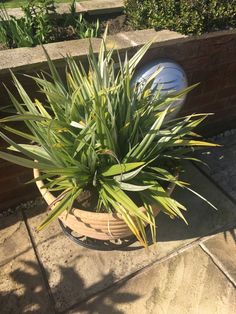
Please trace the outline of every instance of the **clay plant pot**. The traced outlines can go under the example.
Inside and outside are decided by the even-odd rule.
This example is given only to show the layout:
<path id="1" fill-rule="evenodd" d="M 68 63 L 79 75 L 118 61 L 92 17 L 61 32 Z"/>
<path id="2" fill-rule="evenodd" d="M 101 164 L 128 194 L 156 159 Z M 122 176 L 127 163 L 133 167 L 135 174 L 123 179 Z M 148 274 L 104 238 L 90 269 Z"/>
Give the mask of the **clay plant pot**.
<path id="1" fill-rule="evenodd" d="M 107 213 L 103 213 L 91 212 L 75 208 L 73 208 L 69 214 L 65 210 L 58 218 L 63 224 L 68 227 L 73 231 L 77 233 L 94 239 L 101 240 L 111 240 L 127 238 L 133 234 L 122 218 L 117 214 Z M 36 184 L 41 194 L 48 205 L 55 201 L 56 197 L 52 194 L 47 189 L 43 187 L 43 182 L 39 179 Z M 167 189 L 169 195 L 173 192 L 175 185 L 174 183 L 170 183 Z M 40 174 L 38 169 L 33 169 L 34 177 L 35 178 L 39 177 Z M 160 211 L 157 206 L 153 206 L 153 210 L 156 216 Z M 145 211 L 144 207 L 140 207 L 140 210 Z"/>

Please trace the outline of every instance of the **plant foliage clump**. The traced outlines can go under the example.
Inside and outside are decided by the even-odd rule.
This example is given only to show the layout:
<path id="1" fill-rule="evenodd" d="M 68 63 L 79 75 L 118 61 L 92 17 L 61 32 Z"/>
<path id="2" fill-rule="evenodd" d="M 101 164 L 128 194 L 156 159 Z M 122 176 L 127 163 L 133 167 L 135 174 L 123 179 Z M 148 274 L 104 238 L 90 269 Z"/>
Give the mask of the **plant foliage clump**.
<path id="1" fill-rule="evenodd" d="M 151 87 L 154 80 L 159 73 L 159 69 L 140 87 L 132 81 L 136 67 L 152 43 L 147 43 L 130 60 L 126 57 L 123 63 L 117 55 L 118 64 L 114 61 L 113 50 L 108 50 L 103 41 L 98 56 L 94 53 L 91 46 L 88 58 L 89 71 L 68 55 L 66 59 L 66 84 L 61 78 L 54 64 L 47 54 L 50 76 L 32 77 L 39 87 L 46 100 L 42 103 L 36 99 L 32 100 L 14 75 L 13 79 L 22 101 L 17 100 L 9 90 L 9 94 L 18 114 L 0 119 L 0 137 L 10 145 L 7 151 L 0 151 L 0 158 L 31 168 L 38 168 L 47 189 L 61 193 L 55 207 L 50 212 L 46 220 L 41 224 L 40 229 L 46 226 L 64 211 L 71 211 L 75 201 L 83 191 L 96 190 L 97 200 L 97 211 L 119 213 L 137 238 L 145 245 L 146 241 L 145 225 L 150 224 L 154 241 L 156 232 L 155 215 L 152 205 L 154 204 L 172 218 L 179 217 L 185 220 L 183 212 L 186 208 L 167 193 L 166 186 L 170 183 L 174 183 L 183 188 L 189 189 L 188 184 L 176 178 L 175 172 L 181 160 L 190 158 L 189 154 L 195 147 L 214 146 L 201 140 L 192 130 L 206 118 L 206 114 L 191 115 L 170 120 L 169 114 L 173 112 L 172 103 L 178 100 L 193 87 L 161 96 L 160 90 L 153 91 Z M 24 121 L 29 131 L 28 133 L 20 131 L 8 124 Z M 18 144 L 9 137 L 11 133 L 19 135 L 23 140 L 23 144 Z M 145 211 L 140 210 L 140 206 L 144 207 Z"/>
<path id="2" fill-rule="evenodd" d="M 223 1 L 217 0 L 212 0 L 208 1 L 202 0 L 154 0 L 125 0 L 125 6 L 128 22 L 131 26 L 137 29 L 150 28 L 156 28 L 157 30 L 168 29 L 188 35 L 188 34 L 199 35 L 208 32 L 218 30 L 231 28 L 236 26 L 236 0 Z"/>
<path id="3" fill-rule="evenodd" d="M 3 4 L 0 8 L 0 42 L 9 48 L 26 47 L 30 47 L 41 44 L 69 39 L 83 38 L 98 37 L 100 32 L 99 22 L 93 23 L 87 22 L 81 14 L 77 15 L 75 11 L 75 1 L 73 0 L 71 4 L 71 13 L 60 16 L 56 13 L 55 0 L 31 0 L 22 8 L 23 12 L 23 17 L 19 19 L 9 15 Z"/>

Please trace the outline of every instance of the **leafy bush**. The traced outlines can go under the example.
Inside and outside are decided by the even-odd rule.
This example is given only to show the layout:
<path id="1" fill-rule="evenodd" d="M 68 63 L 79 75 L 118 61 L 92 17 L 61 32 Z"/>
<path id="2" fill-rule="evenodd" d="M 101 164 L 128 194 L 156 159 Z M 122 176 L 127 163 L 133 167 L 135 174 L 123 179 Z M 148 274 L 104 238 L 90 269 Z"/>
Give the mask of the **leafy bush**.
<path id="1" fill-rule="evenodd" d="M 54 0 L 30 0 L 27 5 L 22 8 L 24 15 L 21 19 L 17 19 L 13 16 L 9 16 L 4 6 L 1 7 L 0 12 L 0 42 L 9 48 L 26 47 L 30 47 L 41 44 L 68 39 L 98 37 L 100 30 L 99 22 L 95 23 L 89 23 L 84 19 L 82 15 L 78 16 L 75 12 L 75 1 L 73 0 L 71 6 L 71 12 L 68 17 L 63 16 L 63 21 L 56 13 L 54 2 Z"/>
<path id="2" fill-rule="evenodd" d="M 35 44 L 49 42 L 53 32 L 53 22 L 51 22 L 51 14 L 56 14 L 56 10 L 54 2 L 54 0 L 32 0 L 28 2 L 28 3 L 23 9 L 25 19 L 24 19 L 27 26 L 29 27 L 34 38 Z"/>
<path id="3" fill-rule="evenodd" d="M 7 12 L 4 8 L 1 8 L 0 15 L 0 42 L 5 45 L 5 46 L 10 48 L 19 47 L 26 47 L 33 46 L 33 38 L 31 33 L 24 21 L 22 19 L 18 20 L 17 21 L 15 17 L 10 17 Z"/>
<path id="4" fill-rule="evenodd" d="M 203 33 L 221 29 L 225 29 L 236 26 L 236 0 L 223 1 L 217 0 L 169 0 L 126 0 L 125 6 L 128 22 L 131 26 L 138 29 L 147 28 L 155 28 L 159 30 L 168 28 L 168 29 L 180 32 L 186 34 L 201 34 Z"/>
<path id="5" fill-rule="evenodd" d="M 47 54 L 49 67 L 51 72 L 47 78 L 44 73 L 41 78 L 37 76 L 31 78 L 38 84 L 40 91 L 46 98 L 43 104 L 36 100 L 32 100 L 14 75 L 13 79 L 22 101 L 17 100 L 9 90 L 9 94 L 18 114 L 0 120 L 0 127 L 4 132 L 0 132 L 0 137 L 10 145 L 8 152 L 0 150 L 0 158 L 31 168 L 38 168 L 47 188 L 52 191 L 60 191 L 55 208 L 50 212 L 46 220 L 41 224 L 40 229 L 44 227 L 66 210 L 70 211 L 74 203 L 83 191 L 93 191 L 97 198 L 96 211 L 119 213 L 138 239 L 145 245 L 146 241 L 145 224 L 150 224 L 154 242 L 156 229 L 154 212 L 151 205 L 156 203 L 161 210 L 172 218 L 179 217 L 185 221 L 182 211 L 187 209 L 166 192 L 165 188 L 170 181 L 185 189 L 191 190 L 186 183 L 175 177 L 176 169 L 180 167 L 180 161 L 190 158 L 189 154 L 196 147 L 216 145 L 202 141 L 192 130 L 206 118 L 206 114 L 198 114 L 170 120 L 169 115 L 175 108 L 170 105 L 193 88 L 161 96 L 159 89 L 155 93 L 151 89 L 152 83 L 160 71 L 159 69 L 141 86 L 133 84 L 132 79 L 137 65 L 152 43 L 145 44 L 129 61 L 127 55 L 123 64 L 120 60 L 118 70 L 113 58 L 113 51 L 106 48 L 105 43 L 102 43 L 98 57 L 90 50 L 88 58 L 89 70 L 88 72 L 70 56 L 66 57 L 66 84 L 61 78 L 53 63 Z M 27 133 L 10 126 L 11 122 L 24 121 L 28 129 Z M 12 133 L 21 136 L 23 143 L 18 145 L 8 136 Z M 142 212 L 138 206 L 144 206 L 147 212 Z"/>

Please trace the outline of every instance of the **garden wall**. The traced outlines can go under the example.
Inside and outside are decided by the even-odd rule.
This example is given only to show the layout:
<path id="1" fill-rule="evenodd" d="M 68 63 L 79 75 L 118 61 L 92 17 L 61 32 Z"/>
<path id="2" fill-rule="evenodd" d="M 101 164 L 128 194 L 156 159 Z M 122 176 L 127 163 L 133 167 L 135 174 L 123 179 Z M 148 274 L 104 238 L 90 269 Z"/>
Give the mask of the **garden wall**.
<path id="1" fill-rule="evenodd" d="M 193 91 L 189 95 L 181 113 L 186 114 L 194 112 L 210 112 L 215 114 L 208 119 L 201 129 L 201 133 L 205 136 L 210 136 L 231 128 L 236 128 L 236 30 L 232 31 L 223 31 L 209 34 L 197 37 L 183 39 L 164 45 L 158 49 L 150 51 L 146 59 L 147 60 L 157 57 L 165 57 L 174 59 L 182 65 L 187 74 L 189 85 L 200 82 L 200 85 Z"/>
<path id="2" fill-rule="evenodd" d="M 203 135 L 208 136 L 215 134 L 227 129 L 235 128 L 236 123 L 236 31 L 223 31 L 209 34 L 198 37 L 186 37 L 177 33 L 168 31 L 162 31 L 157 33 L 153 30 L 145 30 L 132 32 L 122 33 L 109 37 L 107 43 L 108 47 L 114 47 L 120 50 L 122 56 L 127 50 L 130 56 L 134 54 L 140 46 L 156 36 L 155 40 L 152 47 L 143 59 L 142 63 L 148 62 L 155 58 L 163 57 L 172 59 L 180 63 L 186 71 L 190 85 L 200 81 L 202 83 L 193 91 L 189 95 L 182 111 L 183 114 L 198 112 L 212 112 L 216 114 L 209 118 L 200 130 Z M 0 51 L 0 81 L 12 89 L 11 80 L 9 72 L 10 67 L 17 74 L 27 90 L 35 97 L 37 88 L 31 82 L 28 78 L 24 78 L 21 74 L 24 73 L 31 74 L 46 68 L 46 60 L 41 47 L 33 48 L 21 48 L 13 50 L 4 51 Z M 18 201 L 34 197 L 35 190 L 30 186 L 24 186 L 23 183 L 31 176 L 31 171 L 26 171 L 19 167 L 9 165 L 8 163 L 0 162 L 0 209 L 15 205 Z M 56 43 L 44 45 L 51 57 L 56 63 L 58 67 L 62 69 L 64 65 L 62 55 L 70 54 L 80 60 L 85 60 L 88 49 L 88 40 L 75 40 L 75 41 Z M 2 86 L 0 89 L 0 108 L 9 103 L 9 99 Z M 98 51 L 101 39 L 93 39 L 92 43 L 95 51 Z M 28 194 L 30 190 L 33 194 Z"/>

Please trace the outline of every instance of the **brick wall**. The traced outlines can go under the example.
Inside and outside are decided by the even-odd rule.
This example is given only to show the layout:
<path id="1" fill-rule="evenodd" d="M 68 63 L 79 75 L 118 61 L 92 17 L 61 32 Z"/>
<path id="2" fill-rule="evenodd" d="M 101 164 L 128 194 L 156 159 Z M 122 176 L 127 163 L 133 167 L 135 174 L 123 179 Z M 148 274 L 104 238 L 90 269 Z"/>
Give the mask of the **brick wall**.
<path id="1" fill-rule="evenodd" d="M 35 197 L 35 196 L 39 194 L 34 184 L 24 184 L 32 179 L 32 170 L 26 169 L 17 165 L 13 165 L 9 163 L 4 161 L 0 161 L 0 211 L 10 207 L 15 206 L 21 202 L 26 201 Z"/>
<path id="2" fill-rule="evenodd" d="M 187 74 L 189 85 L 199 82 L 201 83 L 196 89 L 189 93 L 181 114 L 187 114 L 195 112 L 205 112 L 214 113 L 214 115 L 208 118 L 206 122 L 201 128 L 201 133 L 206 136 L 210 136 L 231 128 L 236 128 L 236 31 L 223 31 L 193 38 L 181 39 L 173 44 L 169 44 L 153 50 L 148 53 L 144 61 L 160 57 L 171 58 L 182 65 Z"/>
<path id="3" fill-rule="evenodd" d="M 159 57 L 170 58 L 180 63 L 186 71 L 190 85 L 201 81 L 199 86 L 188 95 L 187 99 L 181 114 L 187 114 L 195 112 L 211 112 L 215 114 L 209 118 L 200 130 L 203 135 L 208 136 L 219 133 L 224 130 L 236 127 L 236 31 L 227 31 L 215 33 L 198 37 L 184 38 L 180 35 L 176 36 L 173 32 L 162 31 L 153 46 L 146 55 L 142 62 L 145 63 Z M 32 171 L 0 161 L 0 210 L 15 205 L 21 201 L 33 198 L 38 193 L 33 185 L 25 185 L 24 182 L 28 181 L 32 176 Z M 153 31 L 140 31 L 138 32 L 131 32 L 120 35 L 110 36 L 110 42 L 115 43 L 116 47 L 124 52 L 127 48 L 130 56 L 145 42 L 153 38 L 157 34 Z M 40 53 L 37 48 L 31 48 L 28 54 L 24 47 L 17 50 L 24 55 L 18 57 L 21 63 L 23 58 L 27 56 L 27 66 L 21 66 L 19 71 L 16 66 L 17 72 L 21 72 L 33 73 L 45 67 L 45 62 L 40 61 Z M 83 40 L 83 45 L 80 50 L 78 42 L 73 49 L 72 44 L 65 44 L 65 49 L 60 42 L 60 49 L 55 49 L 58 44 L 52 44 L 47 48 L 54 47 L 55 60 L 61 65 L 61 54 L 67 54 L 62 51 L 74 51 L 78 58 L 85 58 L 81 51 L 86 51 Z M 12 65 L 17 58 L 14 58 L 12 50 L 9 58 L 1 56 L 4 52 L 0 52 L 0 80 L 10 86 L 10 79 L 7 62 Z M 36 89 L 35 85 L 30 84 L 29 79 L 21 77 L 26 89 L 35 96 Z M 9 100 L 5 92 L 1 88 L 0 95 L 0 107 L 8 104 Z M 29 59 L 33 62 L 33 57 L 28 56 L 31 52 L 31 56 L 36 55 L 35 65 L 29 65 Z M 6 65 L 5 69 L 1 71 L 1 68 Z M 68 49 L 66 45 L 70 45 L 70 50 Z M 96 39 L 96 46 L 98 46 Z"/>

